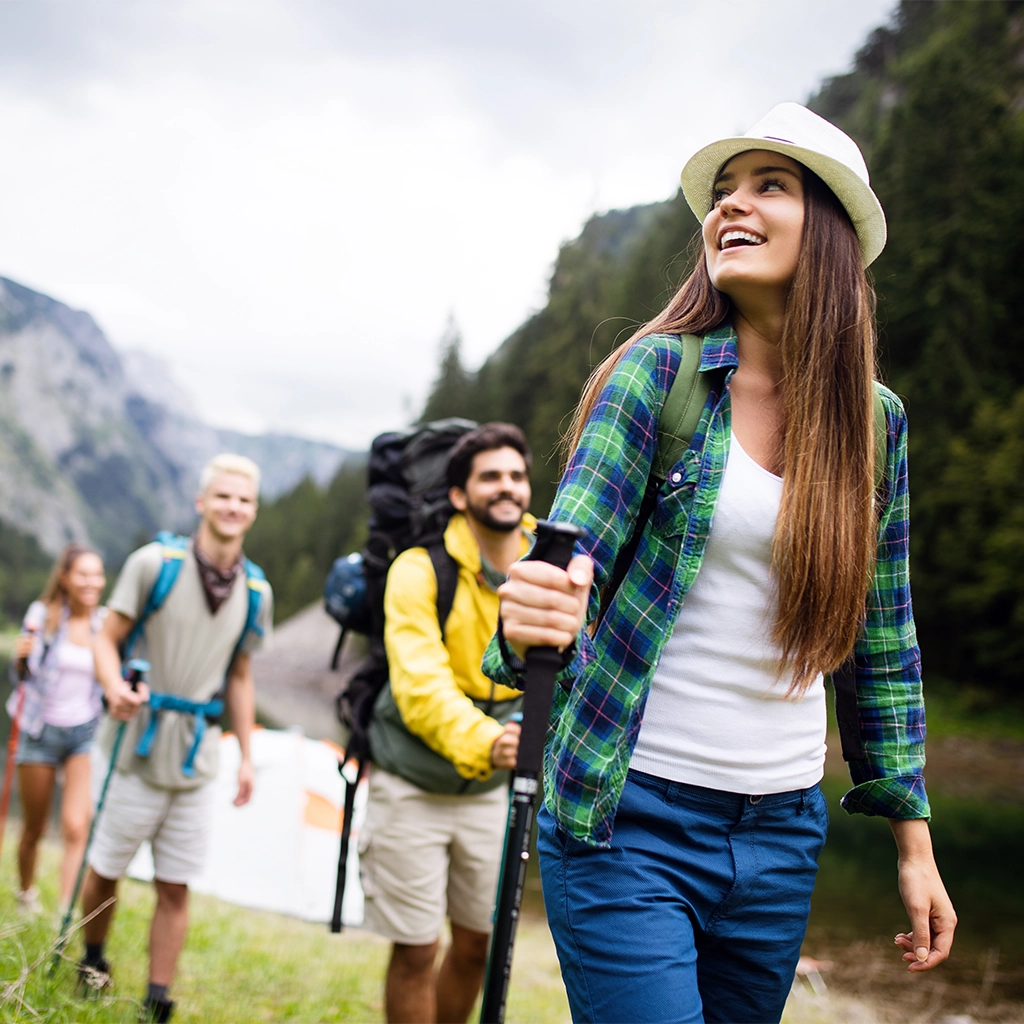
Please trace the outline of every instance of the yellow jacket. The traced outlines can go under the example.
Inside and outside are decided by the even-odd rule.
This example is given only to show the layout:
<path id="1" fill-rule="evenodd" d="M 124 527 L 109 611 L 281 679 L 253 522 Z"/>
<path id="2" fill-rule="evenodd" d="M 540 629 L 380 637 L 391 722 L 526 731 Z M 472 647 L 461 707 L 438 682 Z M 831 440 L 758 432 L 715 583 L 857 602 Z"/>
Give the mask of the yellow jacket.
<path id="1" fill-rule="evenodd" d="M 426 548 L 411 548 L 398 555 L 388 572 L 385 594 L 385 638 L 392 695 L 407 729 L 447 760 L 466 778 L 487 779 L 492 773 L 491 750 L 504 727 L 473 704 L 472 699 L 504 701 L 521 696 L 521 691 L 492 683 L 481 671 L 482 656 L 498 625 L 499 599 L 482 581 L 480 550 L 464 515 L 456 514 L 449 522 L 444 535 L 444 544 L 458 566 L 458 581 L 443 640 L 437 613 L 437 580 Z M 537 523 L 529 514 L 523 519 L 523 527 L 532 533 Z M 524 536 L 521 553 L 526 554 L 529 544 Z"/>

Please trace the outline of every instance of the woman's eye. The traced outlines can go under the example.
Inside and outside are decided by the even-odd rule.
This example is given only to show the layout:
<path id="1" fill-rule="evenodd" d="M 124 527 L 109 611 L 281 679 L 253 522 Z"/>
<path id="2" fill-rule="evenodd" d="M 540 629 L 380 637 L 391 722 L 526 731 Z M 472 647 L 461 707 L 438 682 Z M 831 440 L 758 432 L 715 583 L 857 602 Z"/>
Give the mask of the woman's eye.
<path id="1" fill-rule="evenodd" d="M 717 206 L 719 202 L 729 194 L 727 189 L 714 189 L 712 193 L 713 206 Z"/>
<path id="2" fill-rule="evenodd" d="M 777 179 L 767 179 L 762 184 L 762 191 L 769 191 L 784 190 L 785 186 L 784 183 Z"/>

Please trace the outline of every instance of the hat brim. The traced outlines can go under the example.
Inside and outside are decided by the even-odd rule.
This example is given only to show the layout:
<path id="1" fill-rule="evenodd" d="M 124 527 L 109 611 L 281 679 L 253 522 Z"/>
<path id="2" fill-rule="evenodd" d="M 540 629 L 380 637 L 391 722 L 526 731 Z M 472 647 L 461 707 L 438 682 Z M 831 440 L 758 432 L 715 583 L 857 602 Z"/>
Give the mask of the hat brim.
<path id="1" fill-rule="evenodd" d="M 712 189 L 719 171 L 726 162 L 741 153 L 754 150 L 763 150 L 780 153 L 808 167 L 826 183 L 849 214 L 860 243 L 863 265 L 867 268 L 884 249 L 887 235 L 884 213 L 876 196 L 868 184 L 845 164 L 815 151 L 772 139 L 761 139 L 744 136 L 723 139 L 704 147 L 687 161 L 680 177 L 685 199 L 701 224 L 712 207 Z"/>

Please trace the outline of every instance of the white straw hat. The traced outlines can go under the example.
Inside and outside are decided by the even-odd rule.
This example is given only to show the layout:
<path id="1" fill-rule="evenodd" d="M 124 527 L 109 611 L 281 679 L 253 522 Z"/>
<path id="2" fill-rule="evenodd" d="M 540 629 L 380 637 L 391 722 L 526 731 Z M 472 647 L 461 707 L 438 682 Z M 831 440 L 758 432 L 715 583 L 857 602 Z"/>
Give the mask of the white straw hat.
<path id="1" fill-rule="evenodd" d="M 828 185 L 849 214 L 860 242 L 864 266 L 870 265 L 883 250 L 886 239 L 886 223 L 881 205 L 870 187 L 868 170 L 858 145 L 838 128 L 800 104 L 787 101 L 776 106 L 743 136 L 723 139 L 706 146 L 689 159 L 680 176 L 685 199 L 701 223 L 712 207 L 712 193 L 714 182 L 723 165 L 734 156 L 750 150 L 764 150 L 781 153 L 808 167 Z"/>

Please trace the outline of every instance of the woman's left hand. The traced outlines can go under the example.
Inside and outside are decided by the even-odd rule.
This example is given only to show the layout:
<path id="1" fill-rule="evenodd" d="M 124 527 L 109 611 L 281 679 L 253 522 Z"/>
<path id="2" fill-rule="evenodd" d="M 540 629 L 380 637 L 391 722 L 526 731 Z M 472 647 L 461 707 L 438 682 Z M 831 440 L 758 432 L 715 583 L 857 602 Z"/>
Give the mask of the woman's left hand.
<path id="1" fill-rule="evenodd" d="M 957 922 L 957 917 L 935 864 L 927 822 L 922 819 L 889 821 L 899 852 L 898 876 L 900 894 L 910 919 L 911 932 L 898 934 L 893 941 L 904 951 L 902 959 L 908 963 L 909 972 L 927 971 L 942 963 L 949 955 Z"/>

